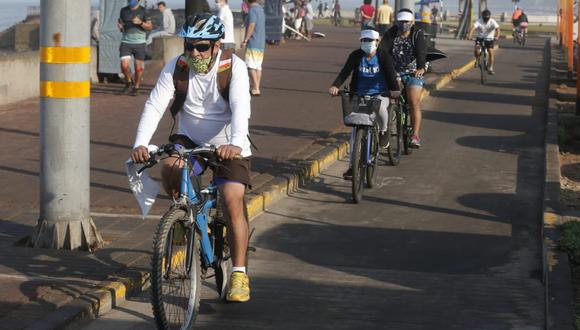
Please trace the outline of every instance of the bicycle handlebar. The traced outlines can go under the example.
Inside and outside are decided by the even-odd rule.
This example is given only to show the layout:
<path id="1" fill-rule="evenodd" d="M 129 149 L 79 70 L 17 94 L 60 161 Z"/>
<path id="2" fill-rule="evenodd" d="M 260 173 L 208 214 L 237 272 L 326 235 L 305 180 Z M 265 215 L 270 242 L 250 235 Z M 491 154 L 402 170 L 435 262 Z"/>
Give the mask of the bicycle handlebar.
<path id="1" fill-rule="evenodd" d="M 181 144 L 164 144 L 159 147 L 158 150 L 149 152 L 149 157 L 144 166 L 137 171 L 138 174 L 140 174 L 145 170 L 154 166 L 158 163 L 157 156 L 161 156 L 165 154 L 169 155 L 177 153 L 181 158 L 188 156 L 196 155 L 200 155 L 204 158 L 209 158 L 217 156 L 217 148 L 212 145 L 208 147 L 199 147 L 191 149 L 184 148 Z M 234 159 L 239 160 L 243 159 L 243 156 L 239 155 L 235 155 Z M 207 155 L 204 157 L 203 155 Z"/>

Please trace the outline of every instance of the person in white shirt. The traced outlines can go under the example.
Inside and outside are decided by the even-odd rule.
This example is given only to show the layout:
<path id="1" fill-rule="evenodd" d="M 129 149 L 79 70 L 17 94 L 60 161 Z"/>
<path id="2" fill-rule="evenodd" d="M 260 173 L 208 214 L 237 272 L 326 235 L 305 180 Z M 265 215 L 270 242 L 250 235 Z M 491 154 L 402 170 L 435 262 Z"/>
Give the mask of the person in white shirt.
<path id="1" fill-rule="evenodd" d="M 228 0 L 215 0 L 217 11 L 216 16 L 218 16 L 225 27 L 225 34 L 224 38 L 221 43 L 221 49 L 225 50 L 230 49 L 235 49 L 233 14 L 228 4 Z"/>
<path id="2" fill-rule="evenodd" d="M 488 70 L 489 74 L 495 74 L 493 69 L 495 61 L 494 46 L 495 41 L 498 40 L 501 32 L 499 24 L 491 17 L 491 12 L 487 9 L 482 12 L 482 17 L 475 22 L 473 28 L 470 32 L 468 39 L 472 40 L 474 32 L 477 32 L 477 36 L 475 42 L 474 55 L 478 61 L 483 47 L 487 48 L 489 55 L 489 63 Z"/>
<path id="3" fill-rule="evenodd" d="M 246 187 L 250 185 L 249 159 L 251 152 L 248 134 L 250 110 L 249 78 L 245 62 L 234 54 L 227 60 L 222 59 L 221 41 L 225 33 L 225 27 L 216 16 L 206 13 L 201 13 L 196 16 L 188 16 L 179 36 L 184 37 L 184 54 L 175 58 L 164 67 L 146 103 L 138 127 L 131 158 L 136 163 L 145 162 L 149 157 L 147 147 L 169 103 L 177 90 L 174 84 L 174 73 L 176 69 L 185 71 L 187 86 L 185 98 L 176 115 L 177 127 L 177 134 L 171 136 L 169 141 L 176 141 L 188 148 L 213 145 L 217 147 L 216 153 L 221 164 L 214 173 L 214 179 L 224 200 L 225 214 L 228 219 L 228 231 L 231 231 L 230 247 L 233 266 L 226 296 L 227 301 L 244 302 L 250 299 L 249 279 L 246 273 L 246 257 L 249 235 L 248 221 L 245 217 L 243 200 Z M 184 164 L 176 155 L 162 160 L 161 174 L 164 188 L 170 196 L 174 197 L 180 190 L 181 169 Z M 227 97 L 219 90 L 218 69 L 223 71 L 226 67 L 232 68 Z M 237 159 L 240 154 L 244 159 Z"/>
<path id="4" fill-rule="evenodd" d="M 175 19 L 171 9 L 166 7 L 165 2 L 161 1 L 157 3 L 159 11 L 163 14 L 163 25 L 162 29 L 158 29 L 150 33 L 147 39 L 147 45 L 151 44 L 153 38 L 167 36 L 173 36 L 175 33 Z"/>
<path id="5" fill-rule="evenodd" d="M 304 18 L 305 26 L 305 33 L 307 37 L 312 38 L 312 34 L 314 26 L 313 22 L 314 16 L 314 11 L 312 6 L 310 0 L 305 0 L 305 14 Z"/>

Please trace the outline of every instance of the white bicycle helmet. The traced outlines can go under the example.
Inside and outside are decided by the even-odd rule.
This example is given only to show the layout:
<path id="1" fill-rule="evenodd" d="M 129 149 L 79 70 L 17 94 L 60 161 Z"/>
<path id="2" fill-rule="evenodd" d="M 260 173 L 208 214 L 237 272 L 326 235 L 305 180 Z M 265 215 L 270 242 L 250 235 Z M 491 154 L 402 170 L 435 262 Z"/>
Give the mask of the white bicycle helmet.
<path id="1" fill-rule="evenodd" d="M 224 37 L 225 31 L 225 27 L 224 25 L 217 16 L 206 13 L 201 13 L 194 16 L 188 16 L 178 36 L 185 38 L 192 39 L 216 41 Z"/>

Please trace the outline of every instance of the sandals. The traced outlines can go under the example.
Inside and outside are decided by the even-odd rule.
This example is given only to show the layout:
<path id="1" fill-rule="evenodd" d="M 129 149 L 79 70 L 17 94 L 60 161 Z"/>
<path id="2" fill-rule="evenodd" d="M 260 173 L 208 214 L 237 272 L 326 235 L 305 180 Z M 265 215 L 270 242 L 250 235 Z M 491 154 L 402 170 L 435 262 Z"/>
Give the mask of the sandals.
<path id="1" fill-rule="evenodd" d="M 261 94 L 260 90 L 250 90 L 251 97 L 252 96 L 260 96 Z"/>

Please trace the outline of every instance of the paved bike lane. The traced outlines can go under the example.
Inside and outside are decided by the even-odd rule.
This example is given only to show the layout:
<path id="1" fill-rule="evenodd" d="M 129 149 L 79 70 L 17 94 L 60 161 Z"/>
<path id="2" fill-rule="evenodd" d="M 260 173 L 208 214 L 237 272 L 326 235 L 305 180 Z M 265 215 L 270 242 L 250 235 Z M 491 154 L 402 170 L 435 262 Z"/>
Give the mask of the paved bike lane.
<path id="1" fill-rule="evenodd" d="M 0 307 L 0 319 L 7 328 L 24 327 L 83 293 L 101 287 L 105 279 L 130 267 L 129 273 L 147 271 L 150 247 L 156 221 L 139 219 L 135 202 L 127 187 L 122 165 L 127 155 L 145 96 L 136 98 L 115 95 L 116 86 L 98 85 L 93 88 L 91 142 L 92 146 L 91 201 L 94 220 L 107 243 L 104 249 L 94 253 L 25 249 L 13 244 L 30 233 L 38 215 L 38 101 L 31 100 L 0 109 L 0 136 L 3 141 L 9 141 L 18 155 L 5 153 L 0 156 L 0 206 L 0 230 L 4 238 L 0 255 Z M 270 49 L 264 72 L 264 96 L 253 99 L 252 134 L 259 149 L 254 162 L 254 175 L 280 172 L 280 168 L 286 168 L 286 160 L 296 160 L 306 148 L 318 145 L 322 149 L 327 142 L 325 138 L 342 131 L 338 100 L 330 100 L 326 93 L 328 85 L 342 65 L 346 56 L 356 45 L 357 30 L 328 28 L 328 39 L 317 40 L 306 46 L 297 42 L 291 42 L 281 47 Z M 440 49 L 448 50 L 451 60 L 438 63 L 437 72 L 444 73 L 470 60 L 470 49 L 463 47 L 469 43 L 442 39 Z M 170 118 L 165 118 L 155 139 L 162 141 L 171 124 Z M 163 197 L 153 212 L 159 214 L 169 203 Z M 428 79 L 436 79 L 437 73 Z"/>
<path id="2" fill-rule="evenodd" d="M 363 203 L 356 205 L 351 203 L 350 183 L 342 180 L 341 175 L 347 165 L 345 159 L 335 163 L 311 183 L 269 209 L 253 222 L 256 230 L 252 244 L 258 250 L 251 255 L 252 301 L 244 304 L 222 304 L 210 289 L 204 290 L 197 327 L 203 329 L 370 329 L 544 329 L 544 293 L 541 281 L 541 253 L 540 232 L 545 94 L 546 77 L 542 65 L 545 40 L 531 39 L 529 46 L 522 49 L 503 42 L 496 70 L 486 87 L 480 86 L 477 71 L 471 71 L 425 100 L 424 148 L 405 158 L 398 167 L 380 166 L 378 188 L 364 191 Z M 88 326 L 87 330 L 111 327 L 122 329 L 153 329 L 147 294 L 141 294 Z"/>

